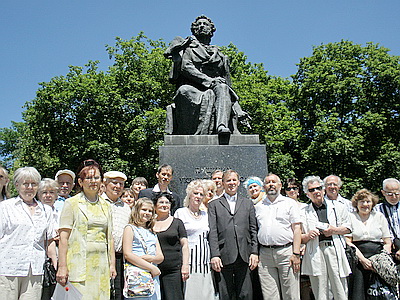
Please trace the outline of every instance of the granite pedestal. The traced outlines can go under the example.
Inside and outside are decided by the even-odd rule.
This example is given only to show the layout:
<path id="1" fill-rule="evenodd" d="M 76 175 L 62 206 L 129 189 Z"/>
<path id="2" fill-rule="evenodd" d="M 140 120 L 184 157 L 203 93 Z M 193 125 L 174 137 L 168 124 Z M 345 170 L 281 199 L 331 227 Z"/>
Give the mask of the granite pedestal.
<path id="1" fill-rule="evenodd" d="M 247 193 L 242 183 L 250 176 L 257 176 L 263 179 L 267 173 L 267 162 L 266 149 L 265 145 L 260 145 L 258 135 L 231 135 L 227 144 L 221 145 L 221 139 L 216 135 L 166 135 L 164 138 L 165 145 L 159 148 L 159 158 L 160 164 L 170 164 L 174 169 L 174 178 L 170 185 L 171 189 L 184 198 L 186 194 L 186 185 L 195 179 L 210 179 L 212 173 L 215 169 L 219 169 L 223 170 L 232 169 L 238 172 L 240 176 L 241 185 L 239 188 L 239 195 L 247 198 Z"/>

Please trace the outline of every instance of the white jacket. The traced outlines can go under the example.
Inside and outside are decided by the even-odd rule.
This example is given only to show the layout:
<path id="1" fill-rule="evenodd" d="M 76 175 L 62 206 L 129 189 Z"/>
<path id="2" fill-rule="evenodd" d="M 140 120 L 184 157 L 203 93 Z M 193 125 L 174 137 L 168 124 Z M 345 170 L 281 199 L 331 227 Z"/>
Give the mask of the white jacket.
<path id="1" fill-rule="evenodd" d="M 303 258 L 302 265 L 302 274 L 305 275 L 317 276 L 321 275 L 321 258 L 319 244 L 319 238 L 312 239 L 306 245 L 306 251 Z M 343 226 L 351 230 L 351 223 L 349 217 L 348 211 L 345 205 L 339 202 L 325 199 L 327 207 L 327 215 L 329 224 L 336 227 Z M 332 237 L 338 260 L 340 277 L 347 277 L 351 272 L 351 270 L 345 254 L 346 243 L 344 237 L 340 235 L 333 235 Z M 318 217 L 311 202 L 307 207 L 304 208 L 302 213 L 304 229 L 306 233 L 310 230 L 317 230 L 316 225 L 318 221 Z"/>

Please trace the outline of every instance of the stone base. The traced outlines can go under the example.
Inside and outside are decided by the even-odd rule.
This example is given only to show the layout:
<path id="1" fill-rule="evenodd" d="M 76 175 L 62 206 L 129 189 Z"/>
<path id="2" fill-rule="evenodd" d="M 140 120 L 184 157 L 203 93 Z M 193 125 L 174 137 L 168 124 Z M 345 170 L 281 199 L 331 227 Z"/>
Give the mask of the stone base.
<path id="1" fill-rule="evenodd" d="M 184 198 L 186 194 L 186 188 L 188 183 L 195 179 L 210 179 L 212 173 L 215 169 L 219 169 L 223 170 L 232 169 L 239 173 L 241 184 L 250 176 L 257 176 L 263 179 L 267 173 L 267 162 L 266 149 L 265 145 L 260 145 L 258 141 L 258 135 L 232 135 L 230 140 L 231 144 L 227 145 L 218 145 L 218 136 L 214 135 L 206 136 L 184 136 L 170 135 L 165 137 L 165 146 L 159 147 L 159 160 L 160 164 L 170 164 L 174 169 L 174 178 L 170 185 L 172 190 Z M 247 193 L 242 184 L 239 189 L 239 195 L 247 198 Z"/>

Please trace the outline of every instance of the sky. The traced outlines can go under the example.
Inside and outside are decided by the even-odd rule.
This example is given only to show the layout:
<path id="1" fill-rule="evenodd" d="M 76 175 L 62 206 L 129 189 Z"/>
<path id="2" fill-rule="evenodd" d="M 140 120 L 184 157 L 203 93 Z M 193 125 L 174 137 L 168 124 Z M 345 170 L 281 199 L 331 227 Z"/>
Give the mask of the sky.
<path id="1" fill-rule="evenodd" d="M 142 31 L 151 39 L 162 39 L 168 43 L 176 36 L 190 36 L 190 25 L 198 15 L 204 14 L 211 18 L 217 28 L 212 43 L 221 46 L 226 46 L 232 42 L 248 57 L 248 62 L 261 63 L 271 76 L 288 77 L 296 72 L 300 58 L 312 55 L 313 46 L 339 41 L 343 39 L 364 45 L 368 42 L 378 43 L 382 46 L 389 48 L 392 55 L 400 55 L 400 0 L 375 1 L 367 0 L 309 0 L 251 1 L 237 0 L 193 1 L 163 0 L 153 1 L 115 0 L 111 1 L 67 0 L 1 0 L 0 5 L 0 128 L 11 126 L 11 121 L 21 122 L 24 103 L 34 99 L 41 82 L 49 82 L 53 77 L 64 75 L 68 72 L 68 66 L 83 66 L 90 60 L 100 60 L 100 70 L 106 70 L 112 63 L 107 54 L 105 45 L 114 45 L 117 36 L 127 40 Z"/>

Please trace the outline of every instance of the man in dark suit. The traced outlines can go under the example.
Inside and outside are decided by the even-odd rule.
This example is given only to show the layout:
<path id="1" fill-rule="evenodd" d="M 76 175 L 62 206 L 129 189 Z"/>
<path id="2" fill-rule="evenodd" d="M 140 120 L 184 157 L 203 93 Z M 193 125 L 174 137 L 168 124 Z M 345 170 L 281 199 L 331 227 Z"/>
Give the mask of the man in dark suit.
<path id="1" fill-rule="evenodd" d="M 244 199 L 238 197 L 237 192 L 240 182 L 238 173 L 232 170 L 227 170 L 223 176 L 223 184 L 225 191 L 221 197 L 209 203 L 208 211 L 210 232 L 209 235 L 209 240 L 211 255 L 211 265 L 216 274 L 220 296 L 220 300 L 241 299 L 252 299 L 252 285 L 249 272 L 257 266 L 258 260 L 257 224 L 254 207 L 251 201 Z"/>
<path id="2" fill-rule="evenodd" d="M 151 199 L 158 193 L 163 192 L 167 192 L 171 194 L 175 202 L 174 209 L 171 213 L 173 214 L 176 209 L 182 206 L 181 200 L 179 196 L 175 192 L 171 192 L 168 187 L 173 177 L 173 169 L 170 165 L 164 164 L 159 166 L 157 170 L 156 176 L 158 183 L 152 188 L 144 189 L 139 192 L 138 198 L 146 197 Z"/>

